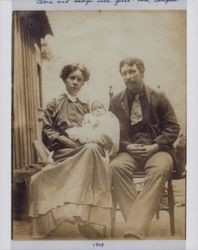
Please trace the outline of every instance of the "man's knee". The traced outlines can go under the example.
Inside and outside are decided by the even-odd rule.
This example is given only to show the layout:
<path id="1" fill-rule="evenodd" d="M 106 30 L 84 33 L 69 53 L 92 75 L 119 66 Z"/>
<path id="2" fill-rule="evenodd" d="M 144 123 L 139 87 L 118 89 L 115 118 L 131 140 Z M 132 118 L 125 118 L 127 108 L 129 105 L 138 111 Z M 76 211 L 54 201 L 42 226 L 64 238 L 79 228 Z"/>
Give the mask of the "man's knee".
<path id="1" fill-rule="evenodd" d="M 159 177 L 167 177 L 168 179 L 169 174 L 172 172 L 173 162 L 172 158 L 168 153 L 162 152 L 150 159 L 149 160 L 146 164 L 145 169 L 145 171 L 149 173 L 154 176 Z"/>
<path id="2" fill-rule="evenodd" d="M 110 166 L 112 170 L 112 172 L 113 180 L 118 178 L 119 179 L 128 179 L 132 180 L 133 178 L 133 173 L 136 167 L 136 165 L 133 159 L 129 154 L 125 153 L 120 153 L 118 156 L 111 161 Z"/>
<path id="3" fill-rule="evenodd" d="M 169 176 L 172 170 L 172 166 L 170 165 L 152 165 L 154 166 L 150 166 L 149 170 L 146 171 L 147 173 L 153 177 L 155 177 L 157 179 L 168 179 Z"/>
<path id="4" fill-rule="evenodd" d="M 171 168 L 172 170 L 171 166 L 165 166 L 167 167 L 161 166 L 152 166 L 149 172 L 149 174 L 156 177 L 157 178 L 168 178 L 170 173 L 171 173 Z"/>
<path id="5" fill-rule="evenodd" d="M 122 171 L 120 170 L 124 167 L 122 167 L 122 163 L 119 161 L 115 159 L 116 160 L 112 160 L 110 163 L 110 168 L 112 169 L 112 173 L 113 177 L 116 175 L 117 175 Z"/>
<path id="6" fill-rule="evenodd" d="M 111 167 L 113 172 L 117 172 L 117 171 L 119 172 L 120 170 L 125 168 L 126 164 L 126 159 L 127 161 L 129 157 L 128 154 L 124 153 L 119 153 L 116 157 L 112 159 L 110 163 L 110 167 Z"/>

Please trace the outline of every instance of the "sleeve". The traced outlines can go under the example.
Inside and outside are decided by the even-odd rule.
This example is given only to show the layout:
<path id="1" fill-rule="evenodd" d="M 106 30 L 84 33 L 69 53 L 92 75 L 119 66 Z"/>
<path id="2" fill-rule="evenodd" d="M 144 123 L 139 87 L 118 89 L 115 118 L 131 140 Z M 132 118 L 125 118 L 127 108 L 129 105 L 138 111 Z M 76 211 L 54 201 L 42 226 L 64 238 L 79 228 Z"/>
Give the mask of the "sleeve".
<path id="1" fill-rule="evenodd" d="M 127 130 L 125 128 L 118 119 L 120 134 L 119 150 L 121 151 L 125 151 L 127 146 L 127 145 L 131 144 L 131 142 L 128 137 L 126 133 Z M 110 106 L 109 110 L 116 116 L 117 119 L 119 116 L 117 113 L 117 110 L 114 104 L 114 102 L 112 98 L 110 102 Z"/>
<path id="2" fill-rule="evenodd" d="M 117 118 L 110 112 L 109 111 L 107 115 L 105 115 L 105 119 L 100 121 L 98 128 L 99 137 L 98 142 L 105 146 L 105 148 L 109 150 L 110 156 L 114 155 L 118 152 L 119 148 L 120 131 L 119 126 L 119 122 Z"/>
<path id="3" fill-rule="evenodd" d="M 54 149 L 61 148 L 69 147 L 69 143 L 72 141 L 67 137 L 66 133 L 63 133 L 56 128 L 55 123 L 55 117 L 56 103 L 55 99 L 49 103 L 48 104 L 44 112 L 43 118 L 42 135 L 42 140 L 44 144 L 48 149 L 49 151 L 53 151 Z"/>
<path id="4" fill-rule="evenodd" d="M 179 124 L 178 124 L 176 116 L 172 106 L 169 101 L 165 95 L 166 94 L 162 94 L 160 100 L 160 104 L 158 108 L 158 113 L 160 125 L 161 132 L 160 133 L 154 140 L 158 145 L 160 149 L 162 149 L 168 147 L 174 143 L 177 138 L 179 134 L 180 128 Z"/>
<path id="5" fill-rule="evenodd" d="M 117 118 L 113 113 L 109 112 L 109 126 L 107 126 L 108 135 L 112 141 L 112 147 L 110 151 L 110 156 L 112 156 L 116 154 L 119 150 L 120 138 L 120 129 L 119 122 Z"/>

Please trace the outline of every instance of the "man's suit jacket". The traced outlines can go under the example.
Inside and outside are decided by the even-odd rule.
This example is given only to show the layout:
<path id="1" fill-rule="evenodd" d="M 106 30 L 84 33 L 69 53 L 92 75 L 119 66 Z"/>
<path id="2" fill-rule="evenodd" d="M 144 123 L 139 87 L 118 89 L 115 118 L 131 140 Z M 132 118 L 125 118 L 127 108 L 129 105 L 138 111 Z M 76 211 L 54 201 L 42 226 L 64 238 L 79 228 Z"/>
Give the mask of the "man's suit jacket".
<path id="1" fill-rule="evenodd" d="M 175 155 L 173 147 L 173 144 L 177 138 L 179 133 L 180 128 L 177 121 L 175 113 L 170 103 L 164 93 L 160 91 L 155 91 L 145 85 L 145 94 L 148 101 L 149 109 L 149 117 L 147 122 L 147 126 L 149 129 L 149 134 L 152 139 L 153 143 L 157 143 L 160 151 L 165 151 L 170 153 L 175 160 Z M 120 151 L 125 151 L 127 145 L 131 143 L 130 128 L 131 130 L 130 119 L 130 108 L 128 105 L 128 100 L 126 90 L 116 95 L 111 99 L 110 106 L 110 110 L 116 115 L 119 120 L 120 124 Z"/>

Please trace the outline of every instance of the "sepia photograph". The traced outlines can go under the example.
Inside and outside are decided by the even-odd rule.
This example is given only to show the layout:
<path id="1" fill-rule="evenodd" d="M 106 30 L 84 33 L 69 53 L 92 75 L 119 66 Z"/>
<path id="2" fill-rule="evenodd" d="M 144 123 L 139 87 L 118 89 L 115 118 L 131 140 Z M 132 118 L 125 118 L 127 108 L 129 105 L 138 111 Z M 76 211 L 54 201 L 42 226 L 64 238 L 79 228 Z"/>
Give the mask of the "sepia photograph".
<path id="1" fill-rule="evenodd" d="M 126 10 L 120 11 L 13 11 L 12 16 L 12 240 L 19 240 L 186 240 L 186 235 L 186 118 L 187 59 L 186 54 L 186 10 Z"/>

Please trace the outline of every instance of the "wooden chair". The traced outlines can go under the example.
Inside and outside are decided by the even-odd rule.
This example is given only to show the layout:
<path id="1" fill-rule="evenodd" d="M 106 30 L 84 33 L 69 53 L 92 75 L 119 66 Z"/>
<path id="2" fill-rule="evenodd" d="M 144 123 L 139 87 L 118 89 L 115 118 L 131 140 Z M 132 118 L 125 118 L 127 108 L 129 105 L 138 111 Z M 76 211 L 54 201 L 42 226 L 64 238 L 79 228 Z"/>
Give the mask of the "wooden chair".
<path id="1" fill-rule="evenodd" d="M 51 161 L 49 152 L 47 150 L 41 141 L 36 140 L 33 144 L 39 159 L 37 163 L 29 164 L 29 166 L 19 169 L 13 171 L 13 193 L 12 197 L 13 203 L 13 218 L 18 219 L 27 219 L 28 217 L 29 195 L 29 185 L 31 177 L 32 176 L 38 172 L 44 167 Z"/>
<path id="2" fill-rule="evenodd" d="M 174 196 L 172 182 L 172 175 L 171 175 L 168 180 L 167 183 L 167 191 L 165 187 L 165 189 L 163 193 L 162 194 L 162 198 L 164 198 L 168 200 L 168 202 L 167 206 L 161 206 L 159 205 L 158 209 L 156 212 L 156 218 L 159 219 L 160 211 L 166 211 L 169 213 L 170 227 L 170 232 L 171 236 L 174 236 L 175 234 L 175 226 L 174 207 Z M 120 210 L 117 203 L 117 199 L 116 201 L 114 196 L 113 198 L 113 202 L 112 217 L 111 232 L 111 236 L 113 237 L 115 233 L 116 219 L 116 211 L 118 211 Z M 142 180 L 145 176 L 145 172 L 143 171 L 137 171 L 139 172 L 135 172 L 133 176 L 134 179 L 138 179 L 142 178 Z"/>

